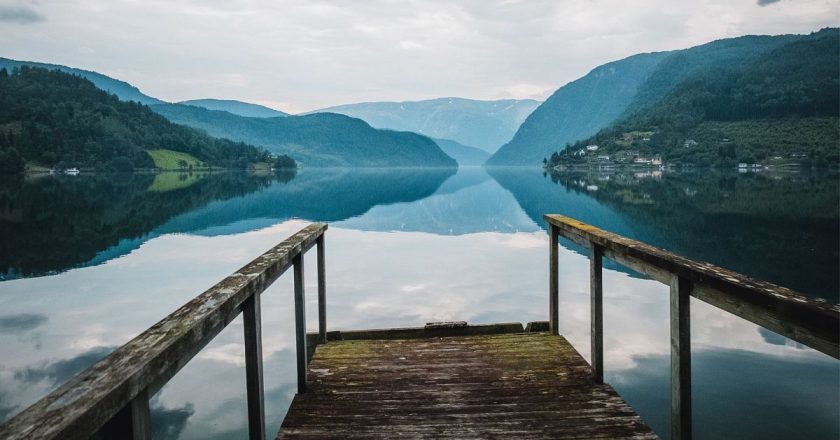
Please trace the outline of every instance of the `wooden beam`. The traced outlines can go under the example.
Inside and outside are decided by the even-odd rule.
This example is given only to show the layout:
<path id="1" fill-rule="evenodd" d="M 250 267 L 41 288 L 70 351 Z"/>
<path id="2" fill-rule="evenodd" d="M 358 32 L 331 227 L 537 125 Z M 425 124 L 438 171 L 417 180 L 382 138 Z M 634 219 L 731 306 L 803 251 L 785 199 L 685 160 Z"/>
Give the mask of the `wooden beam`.
<path id="1" fill-rule="evenodd" d="M 590 301 L 591 323 L 591 363 L 593 371 L 593 375 L 596 383 L 603 383 L 603 360 L 603 296 L 602 265 L 603 247 L 593 243 L 590 250 Z"/>
<path id="2" fill-rule="evenodd" d="M 545 219 L 559 231 L 560 235 L 587 248 L 592 242 L 604 247 L 604 256 L 665 284 L 670 284 L 672 275 L 676 274 L 692 283 L 692 296 L 730 313 L 787 337 L 835 358 L 840 358 L 840 305 L 829 303 L 822 299 L 808 297 L 798 292 L 706 263 L 692 260 L 619 235 L 607 232 L 595 227 L 564 216 L 546 214 Z"/>
<path id="3" fill-rule="evenodd" d="M 327 343 L 327 324 L 326 305 L 325 256 L 325 248 L 324 237 L 322 234 L 317 241 L 317 263 L 318 285 L 318 300 L 319 322 L 319 343 Z"/>
<path id="4" fill-rule="evenodd" d="M 549 224 L 549 274 L 549 325 L 551 334 L 555 335 L 559 335 L 559 281 L 558 242 L 558 228 L 553 225 Z"/>
<path id="5" fill-rule="evenodd" d="M 691 376 L 690 319 L 690 301 L 691 283 L 684 278 L 674 275 L 670 284 L 670 334 L 671 356 L 671 439 L 688 440 L 692 439 Z"/>
<path id="6" fill-rule="evenodd" d="M 246 391 L 248 412 L 249 440 L 265 440 L 265 432 L 264 391 L 261 333 L 261 317 L 260 294 L 254 294 L 243 303 L 244 338 L 245 346 L 246 374 Z"/>
<path id="7" fill-rule="evenodd" d="M 302 255 L 298 255 L 294 260 L 294 292 L 296 340 L 297 356 L 297 371 L 298 393 L 306 393 L 307 358 L 308 359 L 306 335 L 305 299 L 304 278 L 304 268 Z"/>

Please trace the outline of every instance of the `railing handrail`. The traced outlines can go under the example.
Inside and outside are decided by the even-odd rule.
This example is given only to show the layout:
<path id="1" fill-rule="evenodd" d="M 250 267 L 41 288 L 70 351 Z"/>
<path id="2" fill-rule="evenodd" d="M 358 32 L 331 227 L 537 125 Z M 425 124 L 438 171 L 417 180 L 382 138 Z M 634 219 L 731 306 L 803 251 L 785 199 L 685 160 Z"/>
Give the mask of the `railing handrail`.
<path id="1" fill-rule="evenodd" d="M 559 235 L 588 248 L 593 244 L 603 247 L 604 256 L 665 284 L 670 284 L 674 275 L 692 282 L 691 296 L 836 358 L 840 355 L 840 305 L 830 303 L 821 298 L 811 298 L 790 289 L 743 275 L 708 263 L 696 261 L 598 228 L 562 215 L 545 214 L 544 218 L 551 225 L 557 228 Z"/>
<path id="2" fill-rule="evenodd" d="M 559 308 L 559 265 L 558 238 L 562 236 L 589 249 L 590 271 L 591 359 L 593 378 L 596 382 L 603 383 L 603 292 L 602 259 L 606 257 L 668 285 L 670 289 L 671 417 L 671 439 L 687 440 L 692 439 L 690 304 L 691 296 L 836 358 L 840 353 L 840 307 L 819 299 L 810 298 L 788 289 L 703 262 L 698 262 L 598 228 L 565 216 L 548 214 L 544 216 L 549 226 L 549 328 L 553 334 L 558 334 Z"/>
<path id="3" fill-rule="evenodd" d="M 323 319 L 318 329 L 326 333 L 323 281 L 323 235 L 327 228 L 326 224 L 315 223 L 307 226 L 193 299 L 59 388 L 0 426 L 0 439 L 87 439 L 117 419 L 120 425 L 133 425 L 131 437 L 149 438 L 148 420 L 149 416 L 148 399 L 184 366 L 241 312 L 245 311 L 246 327 L 245 332 L 248 384 L 249 422 L 252 438 L 264 437 L 263 427 L 263 414 L 250 414 L 254 404 L 258 413 L 262 411 L 262 367 L 260 333 L 259 295 L 290 267 L 295 266 L 295 299 L 303 296 L 302 255 L 317 243 L 319 247 L 319 316 Z M 305 322 L 297 325 L 305 330 Z M 305 383 L 298 386 L 300 390 L 305 389 Z M 304 340 L 304 359 L 306 351 Z"/>

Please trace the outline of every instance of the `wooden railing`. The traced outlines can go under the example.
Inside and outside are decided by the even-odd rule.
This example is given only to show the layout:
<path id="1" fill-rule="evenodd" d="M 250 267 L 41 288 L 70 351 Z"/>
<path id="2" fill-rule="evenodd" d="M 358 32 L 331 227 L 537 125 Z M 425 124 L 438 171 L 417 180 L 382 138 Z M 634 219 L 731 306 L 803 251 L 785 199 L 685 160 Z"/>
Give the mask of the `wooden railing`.
<path id="1" fill-rule="evenodd" d="M 602 261 L 605 257 L 670 286 L 671 401 L 671 439 L 691 439 L 690 309 L 689 300 L 691 296 L 836 358 L 840 355 L 840 307 L 820 299 L 810 298 L 786 288 L 751 278 L 707 263 L 699 262 L 611 233 L 562 215 L 544 215 L 549 227 L 550 246 L 549 323 L 552 334 L 558 334 L 559 301 L 558 272 L 558 237 L 563 237 L 590 250 L 591 350 L 592 370 L 596 381 L 603 382 L 603 307 Z"/>
<path id="2" fill-rule="evenodd" d="M 91 437 L 106 439 L 149 439 L 151 435 L 150 398 L 241 312 L 244 320 L 244 330 L 249 438 L 265 440 L 260 294 L 289 268 L 293 266 L 297 353 L 298 393 L 306 391 L 307 349 L 305 317 L 303 254 L 317 243 L 319 328 L 318 342 L 326 342 L 326 317 L 324 235 L 327 224 L 313 224 L 304 228 L 192 300 L 109 355 L 30 407 L 0 426 L 0 439 L 86 439 Z"/>

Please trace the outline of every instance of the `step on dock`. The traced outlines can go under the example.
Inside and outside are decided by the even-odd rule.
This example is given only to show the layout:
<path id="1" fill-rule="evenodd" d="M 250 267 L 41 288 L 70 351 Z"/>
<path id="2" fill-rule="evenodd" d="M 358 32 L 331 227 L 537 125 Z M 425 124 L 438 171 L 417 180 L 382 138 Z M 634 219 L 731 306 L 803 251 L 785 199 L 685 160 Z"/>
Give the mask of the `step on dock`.
<path id="1" fill-rule="evenodd" d="M 565 338 L 544 332 L 526 332 L 520 323 L 467 327 L 454 325 L 411 329 L 347 332 L 336 340 L 316 347 L 308 369 L 306 392 L 295 396 L 278 435 L 277 439 L 318 438 L 598 438 L 657 438 L 635 412 L 609 385 L 596 383 L 590 366 Z M 547 322 L 529 325 L 529 329 L 547 328 Z"/>

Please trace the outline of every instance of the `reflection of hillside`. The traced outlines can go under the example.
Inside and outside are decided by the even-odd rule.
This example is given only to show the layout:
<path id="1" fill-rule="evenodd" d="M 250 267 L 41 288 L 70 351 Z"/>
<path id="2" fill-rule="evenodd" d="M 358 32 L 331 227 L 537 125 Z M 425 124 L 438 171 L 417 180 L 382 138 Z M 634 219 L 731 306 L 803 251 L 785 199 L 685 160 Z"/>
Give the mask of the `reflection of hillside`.
<path id="1" fill-rule="evenodd" d="M 226 173 L 198 180 L 188 187 L 164 192 L 147 191 L 154 180 L 154 175 L 87 176 L 47 178 L 28 181 L 17 180 L 0 182 L 0 260 L 0 278 L 39 275 L 75 267 L 91 259 L 99 252 L 117 244 L 121 239 L 140 237 L 178 214 L 200 207 L 213 200 L 228 198 L 254 191 L 267 185 L 270 180 L 249 177 L 234 173 Z"/>
<path id="2" fill-rule="evenodd" d="M 215 235 L 242 232 L 273 224 L 291 218 L 330 222 L 339 221 L 364 214 L 374 206 L 415 201 L 435 193 L 444 181 L 455 173 L 455 169 L 430 168 L 426 169 L 333 169 L 327 170 L 307 169 L 302 171 L 289 184 L 275 184 L 262 191 L 245 196 L 213 203 L 200 210 L 188 213 L 173 219 L 156 231 L 160 233 L 181 232 L 208 235 Z"/>
<path id="3" fill-rule="evenodd" d="M 84 265 L 95 265 L 128 253 L 154 237 L 169 233 L 187 233 L 210 236 L 240 233 L 266 227 L 291 218 L 300 218 L 313 221 L 338 221 L 363 214 L 376 205 L 409 202 L 431 195 L 455 171 L 451 169 L 400 169 L 396 170 L 378 169 L 332 169 L 326 170 L 308 169 L 295 176 L 276 176 L 275 183 L 261 191 L 212 202 L 203 207 L 174 217 L 143 236 L 124 239 L 104 250 L 88 261 Z"/>
<path id="4" fill-rule="evenodd" d="M 488 176 L 484 169 L 476 167 L 459 169 L 458 173 L 446 180 L 433 195 L 413 202 L 384 206 L 377 206 L 364 215 L 346 220 L 336 225 L 345 228 L 374 231 L 402 231 L 425 232 L 443 235 L 457 235 L 480 232 L 510 232 L 539 230 L 537 226 L 523 213 L 515 199 Z"/>
<path id="5" fill-rule="evenodd" d="M 533 217 L 549 211 L 561 213 L 618 233 L 697 259 L 706 261 L 837 302 L 839 284 L 835 273 L 840 259 L 836 245 L 839 240 L 837 176 L 799 175 L 775 176 L 729 173 L 665 173 L 662 177 L 568 173 L 553 174 L 549 180 L 536 173 L 491 170 L 491 175 L 514 194 L 525 210 Z"/>

